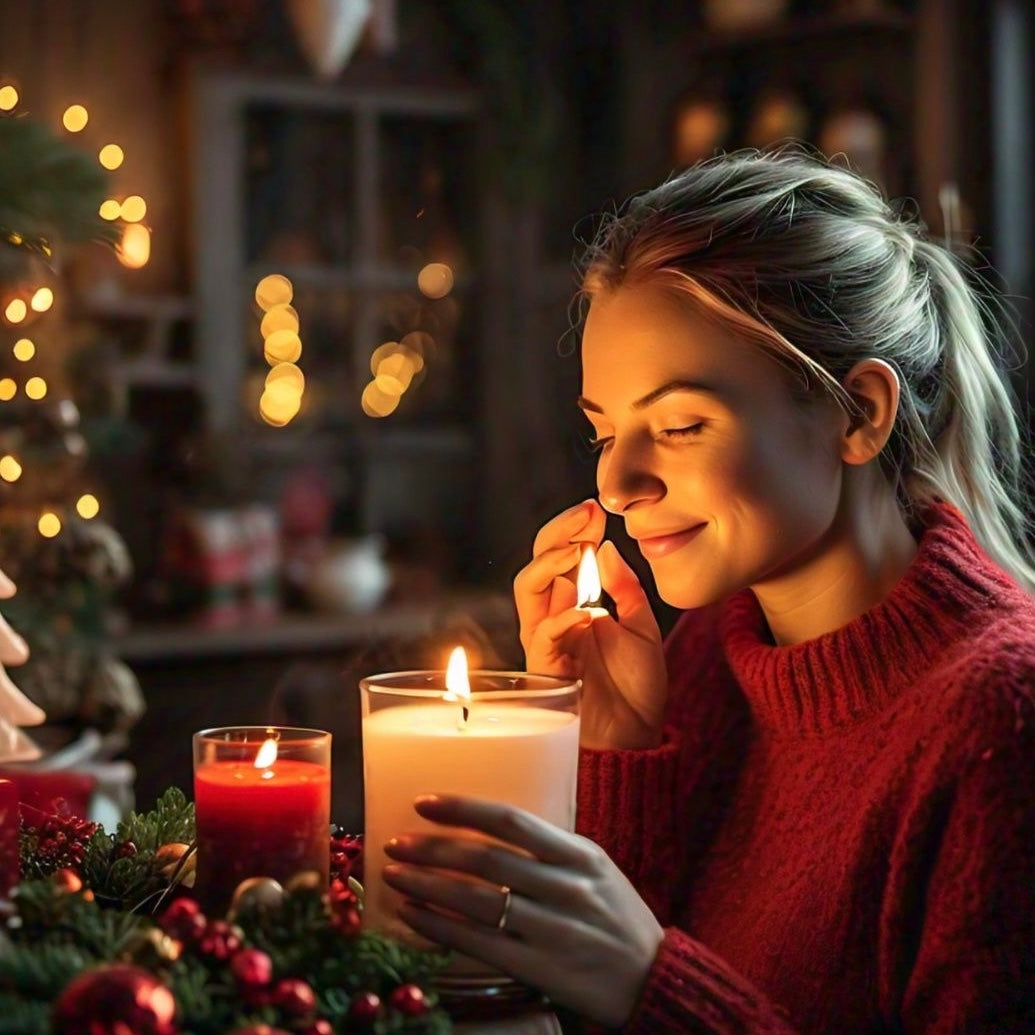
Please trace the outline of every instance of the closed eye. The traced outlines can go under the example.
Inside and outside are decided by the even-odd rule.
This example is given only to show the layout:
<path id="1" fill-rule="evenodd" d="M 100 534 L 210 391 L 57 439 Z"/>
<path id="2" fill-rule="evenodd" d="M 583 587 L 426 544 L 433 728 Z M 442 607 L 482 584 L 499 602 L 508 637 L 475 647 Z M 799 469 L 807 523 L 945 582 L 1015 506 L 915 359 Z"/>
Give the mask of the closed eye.
<path id="1" fill-rule="evenodd" d="M 685 427 L 663 429 L 661 433 L 663 437 L 671 439 L 680 439 L 692 437 L 699 434 L 704 429 L 704 422 L 699 422 Z"/>

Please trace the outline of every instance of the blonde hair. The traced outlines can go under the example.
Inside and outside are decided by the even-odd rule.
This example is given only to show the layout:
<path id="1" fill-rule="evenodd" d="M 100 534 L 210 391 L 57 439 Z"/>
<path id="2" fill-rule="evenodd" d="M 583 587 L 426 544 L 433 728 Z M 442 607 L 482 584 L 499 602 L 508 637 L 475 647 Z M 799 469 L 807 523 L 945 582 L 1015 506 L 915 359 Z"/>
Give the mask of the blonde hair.
<path id="1" fill-rule="evenodd" d="M 808 392 L 822 386 L 850 413 L 856 408 L 841 382 L 856 362 L 868 357 L 882 358 L 897 371 L 901 385 L 900 412 L 880 460 L 908 520 L 915 525 L 931 501 L 944 500 L 958 506 L 986 551 L 1030 591 L 1035 591 L 1035 556 L 1030 545 L 1024 435 L 1003 369 L 1007 325 L 1003 307 L 990 285 L 945 248 L 929 239 L 920 223 L 894 209 L 874 186 L 849 170 L 794 148 L 773 153 L 744 152 L 722 155 L 687 169 L 605 217 L 581 260 L 583 302 L 623 284 L 649 281 L 666 283 L 798 371 Z"/>

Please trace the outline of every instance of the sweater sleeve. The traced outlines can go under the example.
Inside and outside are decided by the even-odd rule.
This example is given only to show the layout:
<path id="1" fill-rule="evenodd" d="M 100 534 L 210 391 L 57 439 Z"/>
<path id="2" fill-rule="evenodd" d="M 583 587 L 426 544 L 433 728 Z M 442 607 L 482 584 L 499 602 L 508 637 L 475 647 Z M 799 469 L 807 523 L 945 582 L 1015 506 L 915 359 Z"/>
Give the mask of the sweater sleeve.
<path id="1" fill-rule="evenodd" d="M 925 843 L 896 845 L 900 855 L 917 859 L 914 870 L 926 862 L 921 923 L 913 959 L 902 959 L 903 939 L 898 938 L 898 966 L 910 966 L 901 1008 L 905 1032 L 927 1035 L 1035 1032 L 1035 690 L 1035 671 L 1031 665 L 1006 688 L 975 693 L 965 712 L 971 734 L 942 759 L 936 783 L 941 792 L 925 797 L 925 823 L 911 830 L 937 831 Z M 886 913 L 886 933 L 898 926 Z M 894 944 L 889 944 L 886 958 L 893 958 Z"/>

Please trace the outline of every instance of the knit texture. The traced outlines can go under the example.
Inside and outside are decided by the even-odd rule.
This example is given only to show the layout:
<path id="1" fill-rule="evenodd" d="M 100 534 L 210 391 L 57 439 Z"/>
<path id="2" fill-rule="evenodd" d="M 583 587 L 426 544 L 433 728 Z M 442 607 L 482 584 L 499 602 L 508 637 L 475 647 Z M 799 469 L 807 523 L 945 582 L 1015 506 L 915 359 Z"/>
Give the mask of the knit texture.
<path id="1" fill-rule="evenodd" d="M 631 1033 L 926 1033 L 1035 1033 L 1035 602 L 984 555 L 957 509 L 941 504 L 930 509 L 914 562 L 884 601 L 846 626 L 809 642 L 775 647 L 755 596 L 746 590 L 721 606 L 682 615 L 666 644 L 671 686 L 664 743 L 649 751 L 582 751 L 579 789 L 578 829 L 604 847 L 642 893 L 667 931 L 627 1030 Z"/>

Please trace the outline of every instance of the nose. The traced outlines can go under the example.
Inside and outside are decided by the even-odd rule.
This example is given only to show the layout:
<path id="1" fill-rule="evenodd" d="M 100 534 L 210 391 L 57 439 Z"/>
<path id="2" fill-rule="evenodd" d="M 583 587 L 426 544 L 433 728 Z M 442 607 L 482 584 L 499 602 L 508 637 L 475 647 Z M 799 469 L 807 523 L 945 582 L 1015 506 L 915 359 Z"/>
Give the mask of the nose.
<path id="1" fill-rule="evenodd" d="M 643 450 L 629 444 L 621 444 L 616 440 L 606 454 L 601 456 L 597 470 L 598 499 L 605 510 L 616 515 L 622 515 L 640 504 L 655 502 L 665 495 L 665 483 L 650 470 L 648 459 Z"/>

